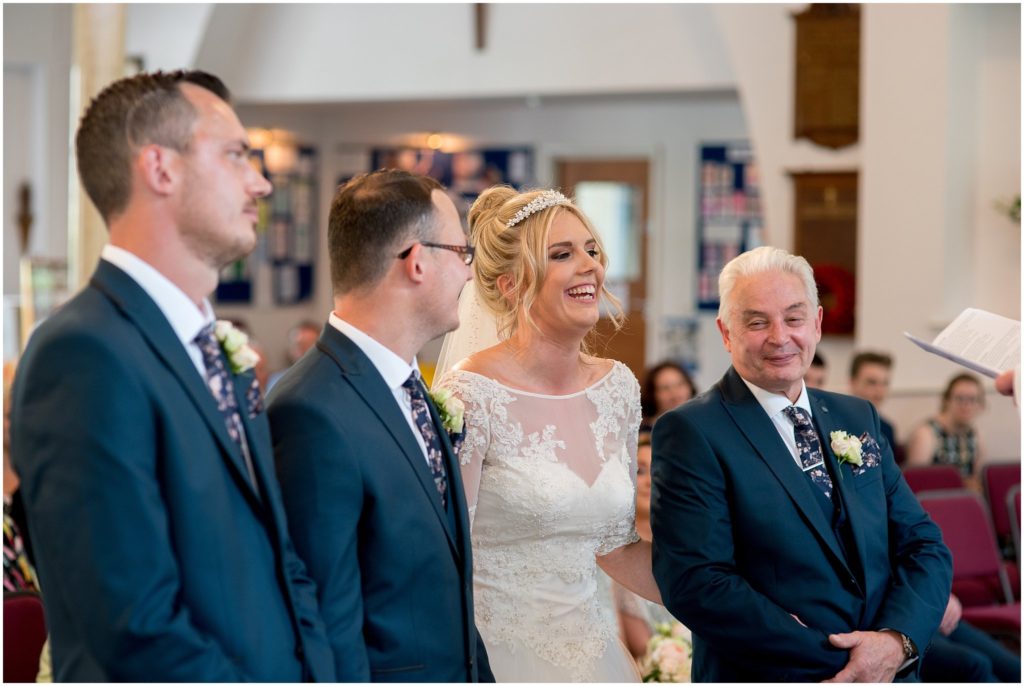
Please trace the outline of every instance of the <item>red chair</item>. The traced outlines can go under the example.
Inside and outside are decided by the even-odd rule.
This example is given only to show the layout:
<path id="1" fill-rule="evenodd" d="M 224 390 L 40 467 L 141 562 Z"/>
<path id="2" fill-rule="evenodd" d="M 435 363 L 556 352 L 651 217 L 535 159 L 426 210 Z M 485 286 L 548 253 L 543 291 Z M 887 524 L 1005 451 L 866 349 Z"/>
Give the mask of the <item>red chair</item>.
<path id="1" fill-rule="evenodd" d="M 982 485 L 998 540 L 1005 551 L 1009 552 L 1011 535 L 1010 510 L 1007 506 L 1007 494 L 1013 486 L 1021 484 L 1021 462 L 1012 463 L 1003 463 L 987 464 L 983 467 L 981 477 Z"/>
<path id="2" fill-rule="evenodd" d="M 3 681 L 9 682 L 34 683 L 38 672 L 40 655 L 47 636 L 42 602 L 38 593 L 31 591 L 4 592 L 3 621 Z"/>
<path id="3" fill-rule="evenodd" d="M 1021 523 L 1021 486 L 1019 483 L 1010 488 L 1006 496 L 1007 509 L 1013 514 L 1010 518 L 1010 529 L 1018 566 L 1020 566 L 1021 558 L 1021 539 L 1020 535 Z"/>
<path id="4" fill-rule="evenodd" d="M 933 465 L 929 466 L 908 468 L 903 473 L 904 479 L 912 491 L 916 494 L 928 491 L 958 489 L 964 489 L 964 483 L 958 468 L 951 465 Z"/>
<path id="5" fill-rule="evenodd" d="M 1019 643 L 1021 620 L 1020 602 L 1014 602 L 1011 587 L 995 539 L 991 522 L 980 497 L 966 490 L 922 493 L 919 497 L 921 504 L 942 531 L 944 541 L 953 554 L 953 591 L 960 599 L 964 607 L 962 617 L 982 630 L 999 635 L 1008 635 Z"/>

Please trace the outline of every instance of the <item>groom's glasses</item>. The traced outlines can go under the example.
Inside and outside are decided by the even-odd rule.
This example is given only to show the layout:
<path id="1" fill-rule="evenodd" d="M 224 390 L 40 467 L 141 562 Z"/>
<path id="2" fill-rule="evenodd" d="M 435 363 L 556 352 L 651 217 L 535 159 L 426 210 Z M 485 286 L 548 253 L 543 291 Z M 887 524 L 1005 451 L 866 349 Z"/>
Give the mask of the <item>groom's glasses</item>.
<path id="1" fill-rule="evenodd" d="M 459 254 L 462 260 L 466 266 L 470 266 L 474 260 L 475 252 L 475 247 L 468 245 L 457 245 L 441 244 L 429 242 L 421 242 L 417 244 L 429 247 L 448 250 Z M 412 249 L 416 244 L 412 245 L 397 255 L 397 259 L 406 259 L 410 254 Z"/>

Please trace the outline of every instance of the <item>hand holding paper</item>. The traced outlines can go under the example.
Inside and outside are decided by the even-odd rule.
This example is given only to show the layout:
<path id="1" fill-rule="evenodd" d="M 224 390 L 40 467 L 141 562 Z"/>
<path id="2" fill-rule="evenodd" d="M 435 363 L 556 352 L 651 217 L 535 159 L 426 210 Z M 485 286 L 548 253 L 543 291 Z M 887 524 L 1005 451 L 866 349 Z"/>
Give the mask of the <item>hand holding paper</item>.
<path id="1" fill-rule="evenodd" d="M 927 351 L 950 360 L 984 375 L 995 378 L 1003 371 L 1017 367 L 1020 359 L 1020 322 L 976 308 L 967 308 L 930 343 L 922 340 L 905 331 L 905 334 L 911 341 Z"/>

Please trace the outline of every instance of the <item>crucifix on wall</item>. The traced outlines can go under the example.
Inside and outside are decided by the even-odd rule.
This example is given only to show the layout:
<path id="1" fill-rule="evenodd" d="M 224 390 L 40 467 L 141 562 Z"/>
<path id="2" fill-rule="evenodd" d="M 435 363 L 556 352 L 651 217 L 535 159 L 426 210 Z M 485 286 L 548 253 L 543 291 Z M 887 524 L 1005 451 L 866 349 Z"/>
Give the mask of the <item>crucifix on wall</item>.
<path id="1" fill-rule="evenodd" d="M 487 5 L 484 3 L 474 3 L 474 14 L 475 44 L 476 50 L 481 51 L 485 49 L 486 45 L 486 25 Z"/>

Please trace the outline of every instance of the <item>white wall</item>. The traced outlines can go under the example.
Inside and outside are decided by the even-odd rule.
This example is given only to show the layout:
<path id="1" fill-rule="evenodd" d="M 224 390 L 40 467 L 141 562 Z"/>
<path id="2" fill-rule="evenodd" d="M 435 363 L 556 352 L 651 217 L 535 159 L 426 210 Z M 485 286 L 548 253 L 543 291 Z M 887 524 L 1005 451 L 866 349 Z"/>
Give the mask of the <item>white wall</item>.
<path id="1" fill-rule="evenodd" d="M 1020 192 L 1020 7 L 1015 5 L 906 5 L 870 4 L 862 8 L 861 139 L 858 145 L 836 152 L 792 140 L 793 67 L 793 14 L 805 5 L 721 5 L 715 10 L 731 55 L 762 176 L 769 241 L 783 247 L 792 247 L 793 199 L 789 171 L 860 169 L 857 332 L 854 338 L 829 337 L 820 345 L 829 362 L 829 388 L 845 392 L 849 361 L 855 349 L 872 348 L 890 351 L 896 358 L 892 398 L 885 409 L 903 434 L 936 409 L 936 392 L 959 368 L 917 350 L 901 336 L 904 329 L 931 338 L 967 304 L 1020 318 L 1020 230 L 993 207 Z M 981 422 L 1000 455 L 1020 455 L 1020 417 L 1005 399 L 994 398 Z"/>
<path id="2" fill-rule="evenodd" d="M 183 3 L 169 4 L 147 3 L 131 3 L 126 5 L 125 30 L 125 56 L 142 56 L 145 70 L 171 70 L 192 67 L 203 39 L 208 35 L 207 26 L 215 5 L 204 3 Z"/>
<path id="3" fill-rule="evenodd" d="M 216 5 L 196 65 L 221 75 L 241 100 L 252 102 L 341 102 L 428 98 L 458 98 L 514 95 L 732 89 L 735 83 L 708 4 L 487 4 L 486 49 L 476 51 L 472 3 L 424 4 L 316 4 Z"/>
<path id="4" fill-rule="evenodd" d="M 17 292 L 18 241 L 9 235 L 17 233 L 14 217 L 16 210 L 16 186 L 26 178 L 32 183 L 32 212 L 35 218 L 29 247 L 29 254 L 50 257 L 65 257 L 67 246 L 67 185 L 70 117 L 69 106 L 69 75 L 71 60 L 71 10 L 69 5 L 8 5 L 3 7 L 5 97 L 4 138 L 4 294 Z"/>

